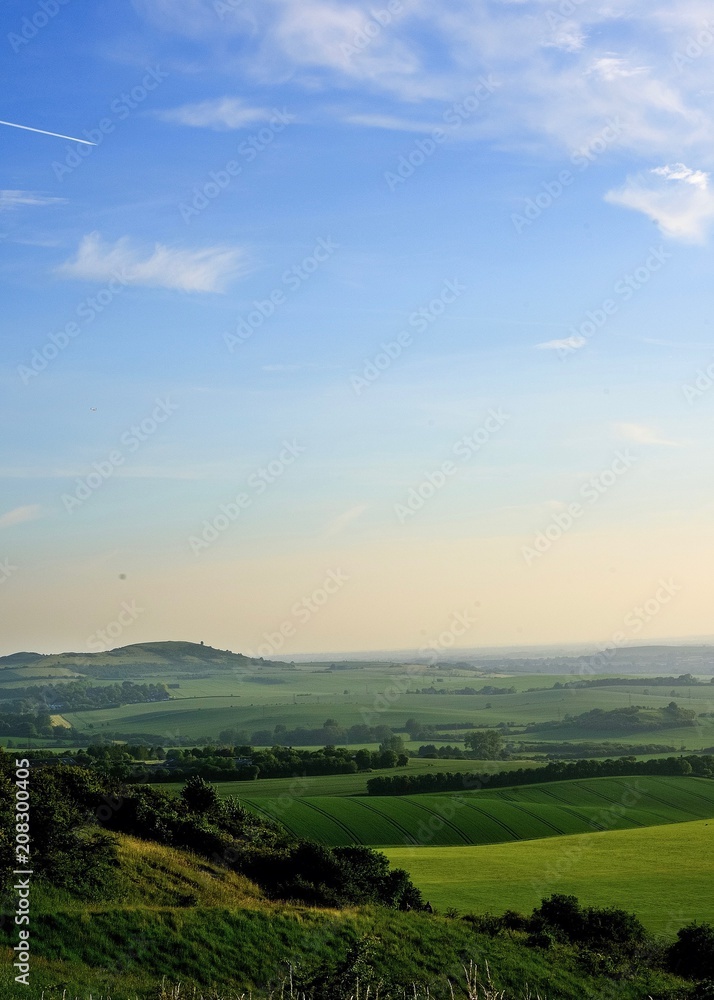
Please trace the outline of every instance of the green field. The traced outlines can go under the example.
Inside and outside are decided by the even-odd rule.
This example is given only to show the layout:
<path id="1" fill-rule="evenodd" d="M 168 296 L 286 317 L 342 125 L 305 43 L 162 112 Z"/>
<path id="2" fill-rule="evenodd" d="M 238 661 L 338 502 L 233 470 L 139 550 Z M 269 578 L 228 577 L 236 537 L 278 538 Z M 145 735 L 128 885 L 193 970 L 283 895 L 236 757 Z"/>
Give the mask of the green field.
<path id="1" fill-rule="evenodd" d="M 451 794 L 446 793 L 405 796 L 293 796 L 288 789 L 279 797 L 257 796 L 252 786 L 237 791 L 240 801 L 257 813 L 280 823 L 296 836 L 313 839 L 330 846 L 357 844 L 377 846 L 426 845 L 449 847 L 490 844 L 591 833 L 595 831 L 636 828 L 714 818 L 714 782 L 697 778 L 639 776 L 631 778 L 598 778 Z"/>
<path id="2" fill-rule="evenodd" d="M 613 906 L 635 912 L 650 929 L 670 935 L 679 927 L 692 920 L 714 922 L 714 876 L 714 823 L 703 820 L 689 823 L 478 847 L 436 847 L 392 848 L 385 851 L 392 864 L 406 869 L 433 905 L 445 909 L 454 907 L 462 912 L 501 913 L 510 908 L 529 913 L 544 895 L 554 892 L 575 894 L 584 905 Z"/>

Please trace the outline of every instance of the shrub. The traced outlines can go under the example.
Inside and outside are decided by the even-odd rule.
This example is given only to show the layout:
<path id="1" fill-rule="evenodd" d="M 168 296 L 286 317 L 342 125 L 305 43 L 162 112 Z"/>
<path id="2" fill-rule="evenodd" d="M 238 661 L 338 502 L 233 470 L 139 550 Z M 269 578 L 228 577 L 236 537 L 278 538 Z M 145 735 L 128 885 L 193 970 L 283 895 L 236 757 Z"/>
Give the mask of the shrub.
<path id="1" fill-rule="evenodd" d="M 667 956 L 670 969 L 685 978 L 707 980 L 714 980 L 714 928 L 708 924 L 701 924 L 694 922 L 680 929 L 677 934 L 678 939 L 670 948 Z"/>

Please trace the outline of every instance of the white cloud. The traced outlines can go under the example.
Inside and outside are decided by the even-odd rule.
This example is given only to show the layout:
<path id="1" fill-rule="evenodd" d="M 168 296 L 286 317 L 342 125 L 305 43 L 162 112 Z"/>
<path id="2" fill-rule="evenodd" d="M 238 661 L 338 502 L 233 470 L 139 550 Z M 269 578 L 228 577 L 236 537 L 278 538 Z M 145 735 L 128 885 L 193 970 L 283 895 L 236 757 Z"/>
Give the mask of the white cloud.
<path id="1" fill-rule="evenodd" d="M 585 346 L 587 341 L 584 336 L 574 335 L 567 338 L 560 339 L 556 339 L 536 344 L 536 348 L 542 350 L 555 350 L 566 351 L 577 350 Z"/>
<path id="2" fill-rule="evenodd" d="M 628 0 L 626 5 L 608 2 L 569 4 L 566 18 L 553 0 L 489 3 L 484 0 L 450 0 L 446 5 L 427 0 L 405 0 L 400 11 L 381 25 L 374 14 L 387 6 L 364 0 L 242 0 L 229 15 L 219 17 L 213 0 L 134 0 L 135 6 L 164 30 L 180 32 L 207 46 L 207 61 L 221 56 L 221 65 L 266 84 L 293 81 L 313 94 L 334 91 L 336 86 L 360 96 L 359 114 L 399 118 L 403 109 L 429 103 L 429 115 L 472 93 L 481 74 L 493 73 L 503 84 L 475 132 L 501 142 L 540 145 L 546 152 L 575 150 L 603 128 L 609 118 L 621 118 L 626 125 L 618 147 L 665 161 L 683 156 L 682 149 L 702 163 L 714 165 L 714 116 L 710 100 L 713 45 L 694 60 L 685 55 L 691 39 L 700 34 L 711 11 L 703 0 Z M 344 110 L 332 107 L 330 112 L 344 119 Z M 684 53 L 685 71 L 674 59 Z M 374 99 L 374 108 L 365 108 L 364 98 Z"/>
<path id="3" fill-rule="evenodd" d="M 640 444 L 674 447 L 682 447 L 681 443 L 676 441 L 664 438 L 658 434 L 656 430 L 644 425 L 629 423 L 620 423 L 616 425 L 616 431 L 621 438 Z"/>
<path id="4" fill-rule="evenodd" d="M 128 284 L 175 289 L 190 292 L 223 292 L 230 281 L 246 274 L 250 270 L 247 253 L 243 248 L 209 247 L 198 249 L 175 249 L 157 243 L 150 252 L 133 247 L 128 237 L 123 237 L 112 244 L 104 243 L 99 233 L 95 232 L 83 237 L 74 258 L 65 262 L 56 269 L 56 273 L 65 278 L 105 282 L 119 277 Z"/>
<path id="5" fill-rule="evenodd" d="M 268 121 L 275 114 L 270 109 L 250 106 L 238 98 L 223 97 L 218 99 L 186 104 L 176 108 L 157 112 L 155 116 L 164 121 L 195 127 L 219 130 L 229 130 L 240 129 L 257 122 Z"/>
<path id="6" fill-rule="evenodd" d="M 47 196 L 37 192 L 7 189 L 5 190 L 0 190 L 0 211 L 9 210 L 20 207 L 34 207 L 45 206 L 55 204 L 66 203 L 67 199 L 63 198 Z"/>
<path id="7" fill-rule="evenodd" d="M 16 508 L 0 516 L 0 529 L 14 526 L 37 519 L 41 516 L 41 509 L 40 505 L 29 505 Z"/>
<path id="8" fill-rule="evenodd" d="M 714 220 L 714 192 L 710 187 L 708 174 L 700 170 L 693 170 L 681 163 L 676 163 L 652 169 L 646 173 L 629 178 L 622 188 L 608 192 L 605 197 L 608 202 L 643 213 L 655 222 L 665 236 L 688 243 L 703 243 Z"/>

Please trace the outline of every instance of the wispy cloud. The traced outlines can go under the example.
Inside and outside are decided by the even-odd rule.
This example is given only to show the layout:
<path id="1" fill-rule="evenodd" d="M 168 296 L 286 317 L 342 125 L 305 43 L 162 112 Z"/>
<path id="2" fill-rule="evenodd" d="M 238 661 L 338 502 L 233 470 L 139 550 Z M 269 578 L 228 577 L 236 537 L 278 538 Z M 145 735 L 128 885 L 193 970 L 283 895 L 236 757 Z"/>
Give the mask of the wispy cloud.
<path id="1" fill-rule="evenodd" d="M 397 14 L 380 24 L 370 0 L 242 0 L 233 16 L 217 17 L 214 0 L 133 0 L 138 9 L 165 30 L 180 32 L 213 48 L 212 53 L 240 53 L 240 70 L 267 84 L 293 79 L 313 92 L 333 90 L 335 83 L 359 96 L 362 124 L 395 121 L 420 103 L 459 101 L 475 90 L 480 73 L 494 73 L 502 82 L 496 103 L 487 110 L 483 133 L 497 140 L 569 151 L 580 147 L 612 118 L 621 117 L 624 127 L 617 146 L 667 161 L 693 149 L 701 163 L 714 164 L 714 116 L 709 99 L 711 58 L 689 59 L 684 73 L 676 62 L 712 12 L 702 0 L 628 0 L 626 10 L 614 3 L 569 4 L 567 17 L 553 0 L 493 3 L 456 0 L 441 5 L 425 0 L 406 0 Z M 334 115 L 344 120 L 344 108 L 331 108 Z M 372 109 L 364 105 L 368 96 L 376 100 Z"/>
<path id="2" fill-rule="evenodd" d="M 341 367 L 337 365 L 331 365 L 320 363 L 305 362 L 305 363 L 284 364 L 284 363 L 265 365 L 261 366 L 261 370 L 271 373 L 288 373 L 302 371 L 321 371 L 330 370 Z"/>
<path id="3" fill-rule="evenodd" d="M 41 506 L 36 504 L 16 508 L 0 516 L 0 529 L 11 527 L 30 521 L 35 520 L 41 516 Z"/>
<path id="4" fill-rule="evenodd" d="M 568 351 L 577 350 L 585 346 L 587 342 L 586 338 L 578 335 L 574 335 L 567 338 L 556 339 L 536 344 L 535 347 L 540 350 L 547 350 Z"/>
<path id="5" fill-rule="evenodd" d="M 416 121 L 392 115 L 374 114 L 349 114 L 343 119 L 346 123 L 363 127 L 396 131 L 401 131 L 430 134 L 437 126 L 433 123 Z"/>
<path id="6" fill-rule="evenodd" d="M 157 243 L 151 252 L 133 246 L 127 236 L 112 244 L 103 242 L 99 233 L 94 232 L 83 237 L 75 257 L 65 262 L 55 270 L 58 275 L 65 278 L 102 282 L 119 278 L 129 284 L 157 287 L 193 292 L 221 293 L 230 282 L 247 274 L 251 269 L 248 254 L 244 248 L 215 246 L 196 249 L 183 249 L 173 248 Z"/>
<path id="7" fill-rule="evenodd" d="M 273 110 L 248 105 L 239 98 L 223 97 L 218 99 L 186 104 L 173 109 L 161 110 L 155 116 L 164 121 L 192 127 L 220 130 L 231 130 L 240 129 L 255 123 L 269 120 L 274 114 Z"/>
<path id="8" fill-rule="evenodd" d="M 714 220 L 714 192 L 711 188 L 709 174 L 701 170 L 693 170 L 680 162 L 652 169 L 645 173 L 629 178 L 622 188 L 608 192 L 605 198 L 608 202 L 641 212 L 657 223 L 662 233 L 670 238 L 690 243 L 704 243 Z"/>
<path id="9" fill-rule="evenodd" d="M 638 444 L 663 446 L 672 447 L 682 447 L 681 442 L 674 441 L 663 437 L 654 429 L 645 425 L 630 423 L 620 423 L 616 425 L 616 431 L 621 438 Z"/>
<path id="10" fill-rule="evenodd" d="M 38 192 L 20 190 L 6 189 L 0 191 L 0 211 L 10 210 L 22 207 L 38 207 L 56 204 L 68 203 L 66 198 L 48 196 Z"/>
<path id="11" fill-rule="evenodd" d="M 368 509 L 368 505 L 364 504 L 360 504 L 352 507 L 340 514 L 329 523 L 326 529 L 325 534 L 329 537 L 340 533 L 351 523 L 357 519 Z"/>

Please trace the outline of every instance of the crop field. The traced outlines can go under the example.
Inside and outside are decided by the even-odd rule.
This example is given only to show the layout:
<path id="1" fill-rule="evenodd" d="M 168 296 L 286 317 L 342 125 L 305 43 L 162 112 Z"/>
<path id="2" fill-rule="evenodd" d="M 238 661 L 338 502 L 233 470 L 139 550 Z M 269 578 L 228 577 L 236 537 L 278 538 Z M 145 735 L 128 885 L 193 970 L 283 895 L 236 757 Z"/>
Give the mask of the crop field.
<path id="1" fill-rule="evenodd" d="M 257 796 L 252 786 L 239 788 L 235 793 L 246 807 L 285 826 L 291 833 L 332 846 L 359 844 L 381 847 L 402 845 L 451 847 L 503 843 L 650 826 L 714 818 L 714 782 L 696 778 L 638 776 L 630 778 L 598 778 L 451 794 L 447 793 L 406 796 L 317 796 L 309 794 L 292 795 L 289 788 L 279 797 Z"/>
<path id="2" fill-rule="evenodd" d="M 620 907 L 637 914 L 649 929 L 671 936 L 677 928 L 694 920 L 714 923 L 714 853 L 711 849 L 714 824 L 706 820 L 692 822 L 516 843 L 466 847 L 404 847 L 384 850 L 394 866 L 405 868 L 430 902 L 440 909 L 454 908 L 463 913 L 502 913 L 509 908 L 528 913 L 546 895 L 556 892 L 576 895 L 584 905 Z"/>

